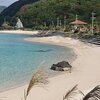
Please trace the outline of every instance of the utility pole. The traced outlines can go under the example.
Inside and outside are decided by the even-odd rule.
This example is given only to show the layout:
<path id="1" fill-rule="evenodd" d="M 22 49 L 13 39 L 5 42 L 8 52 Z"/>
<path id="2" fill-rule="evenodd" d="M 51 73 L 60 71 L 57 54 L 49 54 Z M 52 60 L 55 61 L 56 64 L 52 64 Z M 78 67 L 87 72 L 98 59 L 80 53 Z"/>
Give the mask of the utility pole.
<path id="1" fill-rule="evenodd" d="M 78 15 L 76 13 L 76 22 L 78 19 Z"/>
<path id="2" fill-rule="evenodd" d="M 93 35 L 94 32 L 93 29 L 94 31 L 94 22 L 95 16 L 94 18 L 95 13 L 93 11 L 92 14 L 92 30 L 91 30 Z"/>
<path id="3" fill-rule="evenodd" d="M 78 20 L 78 15 L 76 13 L 76 21 Z M 78 26 L 77 24 L 77 22 L 75 26 L 76 26 L 76 30 Z"/>
<path id="4" fill-rule="evenodd" d="M 52 21 L 52 25 L 54 28 L 54 21 Z"/>
<path id="5" fill-rule="evenodd" d="M 64 16 L 64 30 L 66 27 L 66 16 Z"/>
<path id="6" fill-rule="evenodd" d="M 60 27 L 62 25 L 62 21 L 60 19 L 59 23 Z"/>
<path id="7" fill-rule="evenodd" d="M 59 25 L 59 16 L 57 19 L 57 28 Z"/>
<path id="8" fill-rule="evenodd" d="M 54 21 L 52 21 L 52 30 L 54 27 Z"/>
<path id="9" fill-rule="evenodd" d="M 44 26 L 46 29 L 47 26 L 46 22 L 44 22 Z"/>

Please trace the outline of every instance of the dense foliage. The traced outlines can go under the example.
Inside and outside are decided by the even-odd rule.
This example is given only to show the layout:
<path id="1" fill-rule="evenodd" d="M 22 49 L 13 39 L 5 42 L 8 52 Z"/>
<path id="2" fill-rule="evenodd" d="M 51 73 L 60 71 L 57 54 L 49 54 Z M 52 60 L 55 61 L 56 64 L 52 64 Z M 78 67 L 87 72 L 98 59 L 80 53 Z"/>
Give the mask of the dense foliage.
<path id="1" fill-rule="evenodd" d="M 99 23 L 100 19 L 100 0 L 20 0 L 13 4 L 5 10 L 2 13 L 0 19 L 3 15 L 3 18 L 9 19 L 11 25 L 14 25 L 15 19 L 16 17 L 20 17 L 25 27 L 35 27 L 40 25 L 43 26 L 50 26 L 51 24 L 53 25 L 57 25 L 57 21 L 59 20 L 60 24 L 64 25 L 62 24 L 66 23 L 67 24 L 71 21 L 75 20 L 75 15 L 77 14 L 79 19 L 82 20 L 83 20 L 89 23 L 91 22 L 91 13 L 94 12 L 96 13 L 95 18 L 96 16 L 95 22 Z M 34 2 L 37 1 L 39 2 Z"/>

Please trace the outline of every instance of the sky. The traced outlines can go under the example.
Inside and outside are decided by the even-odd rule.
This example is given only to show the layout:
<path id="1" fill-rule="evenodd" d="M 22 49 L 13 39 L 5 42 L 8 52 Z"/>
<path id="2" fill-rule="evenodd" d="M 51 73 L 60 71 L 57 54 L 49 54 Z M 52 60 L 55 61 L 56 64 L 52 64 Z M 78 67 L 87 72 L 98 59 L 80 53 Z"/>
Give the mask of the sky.
<path id="1" fill-rule="evenodd" d="M 0 5 L 7 6 L 11 5 L 13 3 L 16 1 L 19 1 L 17 0 L 0 0 Z"/>

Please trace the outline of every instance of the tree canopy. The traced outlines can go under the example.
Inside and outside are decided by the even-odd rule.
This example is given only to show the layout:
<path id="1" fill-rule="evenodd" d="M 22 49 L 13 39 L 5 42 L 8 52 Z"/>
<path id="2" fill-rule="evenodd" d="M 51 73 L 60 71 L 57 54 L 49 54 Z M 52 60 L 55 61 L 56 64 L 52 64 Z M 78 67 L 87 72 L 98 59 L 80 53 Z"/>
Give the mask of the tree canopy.
<path id="1" fill-rule="evenodd" d="M 11 25 L 14 25 L 15 21 L 15 18 L 18 17 L 21 19 L 25 27 L 29 27 L 31 28 L 40 25 L 44 25 L 46 24 L 48 26 L 52 24 L 52 22 L 56 26 L 58 17 L 62 24 L 64 24 L 64 20 L 66 20 L 66 24 L 68 24 L 70 22 L 75 20 L 75 15 L 77 14 L 79 19 L 85 21 L 89 23 L 91 22 L 91 13 L 94 12 L 95 12 L 96 22 L 98 22 L 99 24 L 100 18 L 100 0 L 20 0 L 10 6 L 1 13 L 0 18 L 0 19 L 4 19 L 5 18 L 9 21 Z"/>

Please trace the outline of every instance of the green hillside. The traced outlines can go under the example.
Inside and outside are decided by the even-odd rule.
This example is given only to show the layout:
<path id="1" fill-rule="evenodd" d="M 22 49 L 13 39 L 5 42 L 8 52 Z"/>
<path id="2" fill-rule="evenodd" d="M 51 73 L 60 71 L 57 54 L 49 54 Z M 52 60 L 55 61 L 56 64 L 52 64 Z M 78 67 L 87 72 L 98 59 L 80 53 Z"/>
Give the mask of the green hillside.
<path id="1" fill-rule="evenodd" d="M 4 6 L 0 6 L 0 13 L 7 7 Z"/>
<path id="2" fill-rule="evenodd" d="M 99 20 L 100 22 L 100 0 L 30 0 L 32 2 L 27 2 L 25 1 L 30 1 L 28 0 L 21 0 L 16 3 L 15 3 L 2 12 L 0 16 L 1 19 L 6 18 L 10 23 L 12 25 L 14 25 L 16 20 L 16 17 L 19 17 L 22 21 L 25 27 L 34 27 L 40 25 L 45 25 L 50 26 L 52 24 L 56 26 L 58 18 L 61 22 L 61 24 L 64 24 L 64 19 L 66 19 L 66 24 L 67 24 L 71 21 L 75 20 L 75 15 L 77 14 L 79 19 L 82 20 L 87 21 L 89 24 L 91 21 L 91 13 L 94 12 L 96 13 L 95 17 L 96 17 L 95 21 L 96 23 L 100 23 Z M 18 5 L 20 6 L 15 6 Z M 35 2 L 36 1 L 38 2 Z M 3 18 L 2 17 L 3 15 Z"/>
<path id="3" fill-rule="evenodd" d="M 34 3 L 35 2 L 40 0 L 19 0 L 17 1 L 5 9 L 0 15 L 0 26 L 2 24 L 5 19 L 7 20 L 5 21 L 11 22 L 11 21 L 14 15 L 15 17 L 16 14 L 21 8 L 22 7 L 25 5 Z"/>

